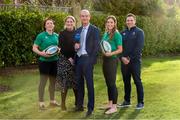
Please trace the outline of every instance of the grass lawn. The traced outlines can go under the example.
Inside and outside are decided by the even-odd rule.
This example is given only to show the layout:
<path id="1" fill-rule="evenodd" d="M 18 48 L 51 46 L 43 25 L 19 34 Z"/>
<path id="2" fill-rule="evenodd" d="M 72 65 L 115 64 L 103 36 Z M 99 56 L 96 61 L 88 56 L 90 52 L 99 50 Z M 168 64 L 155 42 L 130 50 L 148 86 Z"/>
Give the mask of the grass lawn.
<path id="1" fill-rule="evenodd" d="M 105 115 L 103 110 L 99 110 L 98 108 L 107 102 L 107 94 L 106 87 L 101 68 L 101 64 L 97 64 L 95 67 L 94 74 L 95 96 L 95 110 L 93 114 L 90 118 L 95 119 L 180 119 L 180 64 L 180 55 L 175 57 L 155 58 L 144 58 L 143 61 L 142 72 L 142 76 L 145 94 L 145 108 L 141 110 L 135 110 L 136 100 L 136 90 L 134 84 L 132 80 L 132 107 L 125 109 L 118 109 L 118 112 L 111 115 Z M 39 74 L 37 69 L 33 70 L 27 70 L 19 71 L 13 74 L 6 76 L 0 76 L 0 84 L 6 84 L 10 85 L 11 90 L 7 92 L 0 93 L 0 119 L 10 119 L 14 118 L 19 119 L 26 119 L 30 118 L 35 119 L 80 119 L 84 117 L 86 110 L 86 108 L 84 112 L 73 112 L 72 110 L 74 107 L 74 98 L 72 90 L 69 90 L 67 100 L 67 111 L 63 111 L 59 108 L 52 108 L 48 107 L 48 109 L 44 111 L 40 111 L 38 108 L 38 99 L 37 92 L 39 80 Z M 123 101 L 124 92 L 123 91 L 123 83 L 121 77 L 120 68 L 119 64 L 119 70 L 117 76 L 117 85 L 119 94 L 118 101 L 119 103 Z M 47 86 L 46 87 L 45 98 L 47 106 L 49 103 L 49 98 Z M 56 98 L 60 103 L 60 93 L 58 90 L 56 93 Z M 85 96 L 85 107 L 87 102 L 87 96 Z"/>

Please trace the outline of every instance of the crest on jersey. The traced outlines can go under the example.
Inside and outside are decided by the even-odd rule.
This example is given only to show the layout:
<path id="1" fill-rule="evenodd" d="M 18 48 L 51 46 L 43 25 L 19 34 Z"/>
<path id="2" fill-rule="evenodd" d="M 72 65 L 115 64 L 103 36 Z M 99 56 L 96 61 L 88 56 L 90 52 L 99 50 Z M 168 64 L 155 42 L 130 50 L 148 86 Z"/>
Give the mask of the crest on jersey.
<path id="1" fill-rule="evenodd" d="M 131 33 L 134 35 L 135 35 L 135 32 Z"/>

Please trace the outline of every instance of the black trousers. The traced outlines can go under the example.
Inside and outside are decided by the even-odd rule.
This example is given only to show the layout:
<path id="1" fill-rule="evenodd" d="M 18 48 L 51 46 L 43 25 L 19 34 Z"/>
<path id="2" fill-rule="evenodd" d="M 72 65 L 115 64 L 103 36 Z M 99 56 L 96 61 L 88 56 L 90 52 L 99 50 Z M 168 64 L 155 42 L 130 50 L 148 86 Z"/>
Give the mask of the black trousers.
<path id="1" fill-rule="evenodd" d="M 112 99 L 113 104 L 116 104 L 117 103 L 118 93 L 116 85 L 116 78 L 118 63 L 118 59 L 114 59 L 110 57 L 103 57 L 103 72 L 107 87 L 108 94 L 108 98 L 110 102 Z"/>
<path id="2" fill-rule="evenodd" d="M 139 61 L 135 62 L 131 62 L 127 65 L 126 65 L 121 62 L 121 70 L 123 78 L 124 86 L 125 93 L 124 100 L 128 102 L 130 102 L 131 90 L 131 75 L 133 78 L 134 82 L 136 86 L 137 95 L 137 99 L 138 103 L 144 103 L 144 95 L 143 86 L 141 80 L 141 62 Z"/>

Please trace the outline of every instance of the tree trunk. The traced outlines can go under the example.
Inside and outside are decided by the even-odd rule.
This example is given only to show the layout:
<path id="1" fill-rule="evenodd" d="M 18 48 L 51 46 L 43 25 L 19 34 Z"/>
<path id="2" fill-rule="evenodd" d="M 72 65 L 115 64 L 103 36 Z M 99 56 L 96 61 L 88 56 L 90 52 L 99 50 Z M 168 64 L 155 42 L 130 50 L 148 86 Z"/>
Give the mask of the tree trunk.
<path id="1" fill-rule="evenodd" d="M 37 4 L 37 1 L 39 0 L 29 0 L 31 4 Z"/>
<path id="2" fill-rule="evenodd" d="M 14 4 L 17 5 L 21 2 L 18 0 L 14 0 Z"/>
<path id="3" fill-rule="evenodd" d="M 52 7 L 55 7 L 56 5 L 56 0 L 52 0 Z"/>
<path id="4" fill-rule="evenodd" d="M 75 3 L 73 0 L 71 5 L 73 8 L 72 15 L 76 18 L 77 22 L 76 20 L 76 27 L 80 27 L 81 25 L 81 21 L 79 16 L 80 14 L 81 9 L 81 5 L 79 3 Z"/>
<path id="5" fill-rule="evenodd" d="M 3 4 L 4 2 L 4 0 L 0 0 L 0 4 Z"/>

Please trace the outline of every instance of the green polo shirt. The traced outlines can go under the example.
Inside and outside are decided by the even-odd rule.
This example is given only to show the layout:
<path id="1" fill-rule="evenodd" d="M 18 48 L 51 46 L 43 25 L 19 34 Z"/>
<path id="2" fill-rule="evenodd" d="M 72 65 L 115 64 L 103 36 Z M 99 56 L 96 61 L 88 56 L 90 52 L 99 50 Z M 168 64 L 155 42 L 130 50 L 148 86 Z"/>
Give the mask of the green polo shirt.
<path id="1" fill-rule="evenodd" d="M 51 34 L 53 35 L 48 34 L 48 32 L 45 32 L 45 31 L 37 35 L 36 40 L 35 38 L 34 44 L 36 44 L 39 48 L 40 51 L 42 51 L 48 47 L 52 45 L 58 45 L 58 34 L 56 33 Z M 57 55 L 50 57 L 46 57 L 40 56 L 39 60 L 44 61 L 54 61 L 58 60 L 58 55 Z"/>
<path id="2" fill-rule="evenodd" d="M 109 35 L 111 35 L 107 32 L 104 33 L 102 40 L 104 40 L 110 43 L 112 51 L 112 52 L 117 50 L 118 46 L 122 46 L 122 38 L 121 34 L 117 31 L 116 31 L 113 36 L 111 40 Z M 119 56 L 117 55 L 113 55 L 112 58 L 116 58 Z"/>

